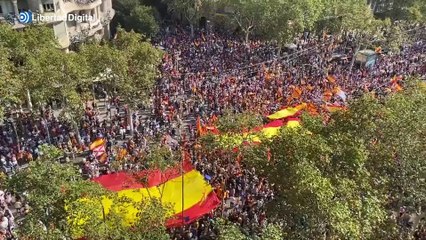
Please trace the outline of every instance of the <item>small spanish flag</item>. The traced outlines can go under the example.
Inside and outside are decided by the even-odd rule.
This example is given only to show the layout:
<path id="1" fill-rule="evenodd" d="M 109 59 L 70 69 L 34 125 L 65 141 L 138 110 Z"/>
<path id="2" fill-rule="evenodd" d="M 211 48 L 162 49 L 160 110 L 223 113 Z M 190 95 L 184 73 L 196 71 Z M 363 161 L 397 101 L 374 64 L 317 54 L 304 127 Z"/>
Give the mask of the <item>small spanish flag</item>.
<path id="1" fill-rule="evenodd" d="M 300 98 L 302 94 L 302 90 L 298 87 L 295 87 L 292 94 L 292 98 L 294 99 L 298 99 Z"/>
<path id="2" fill-rule="evenodd" d="M 196 126 L 198 135 L 201 136 L 204 134 L 204 130 L 202 126 L 200 117 L 198 115 L 196 122 Z"/>
<path id="3" fill-rule="evenodd" d="M 89 147 L 92 151 L 97 148 L 105 144 L 106 142 L 104 138 L 99 138 L 97 139 L 91 143 Z"/>
<path id="4" fill-rule="evenodd" d="M 120 161 L 124 159 L 127 154 L 127 152 L 126 148 L 120 148 L 118 152 L 117 160 Z"/>
<path id="5" fill-rule="evenodd" d="M 337 82 L 336 81 L 336 79 L 331 75 L 327 75 L 327 78 L 328 82 L 333 83 Z"/>

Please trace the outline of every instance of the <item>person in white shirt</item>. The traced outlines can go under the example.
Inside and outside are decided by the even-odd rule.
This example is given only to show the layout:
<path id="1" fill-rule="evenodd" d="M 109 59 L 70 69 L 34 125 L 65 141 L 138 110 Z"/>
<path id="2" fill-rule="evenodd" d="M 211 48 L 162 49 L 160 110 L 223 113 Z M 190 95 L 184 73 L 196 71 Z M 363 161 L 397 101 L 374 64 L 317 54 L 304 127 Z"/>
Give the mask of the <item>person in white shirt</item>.
<path id="1" fill-rule="evenodd" d="M 1 212 L 0 214 L 0 231 L 7 231 L 9 226 L 9 221 L 7 217 L 5 217 Z"/>
<path id="2" fill-rule="evenodd" d="M 5 195 L 4 191 L 0 190 L 0 205 L 2 205 L 5 201 Z"/>

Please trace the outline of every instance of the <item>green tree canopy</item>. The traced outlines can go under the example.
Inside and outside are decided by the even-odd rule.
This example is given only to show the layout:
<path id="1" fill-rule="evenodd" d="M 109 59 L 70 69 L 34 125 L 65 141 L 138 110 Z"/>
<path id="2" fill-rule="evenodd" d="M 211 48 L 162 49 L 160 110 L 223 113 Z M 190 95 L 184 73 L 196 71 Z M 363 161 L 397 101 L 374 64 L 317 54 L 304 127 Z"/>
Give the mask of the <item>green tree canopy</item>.
<path id="1" fill-rule="evenodd" d="M 75 167 L 70 164 L 63 164 L 59 163 L 58 158 L 63 156 L 63 152 L 53 146 L 45 145 L 40 146 L 40 157 L 35 161 L 30 162 L 28 167 L 19 171 L 8 180 L 6 185 L 7 189 L 19 194 L 23 194 L 30 207 L 30 211 L 24 219 L 22 225 L 18 230 L 18 235 L 24 238 L 48 239 L 52 239 L 51 236 L 56 236 L 58 240 L 62 236 L 67 236 L 69 231 L 66 217 L 67 215 L 65 207 L 66 203 L 70 201 L 75 201 L 85 194 L 100 194 L 104 191 L 96 184 L 83 180 Z"/>
<path id="2" fill-rule="evenodd" d="M 15 77 L 13 73 L 15 69 L 13 63 L 9 59 L 11 54 L 9 49 L 5 48 L 0 45 L 0 73 L 1 71 L 0 78 L 0 95 L 2 96 L 0 99 L 0 121 L 2 121 L 6 107 L 20 102 L 20 99 L 16 97 L 18 94 L 20 88 L 19 83 L 20 82 L 13 78 Z"/>
<path id="3" fill-rule="evenodd" d="M 119 0 L 114 3 L 114 7 L 117 12 L 117 21 L 122 27 L 128 31 L 134 30 L 135 32 L 143 34 L 150 37 L 154 37 L 159 31 L 159 26 L 158 22 L 159 18 L 158 14 L 154 8 L 149 6 L 144 5 L 144 1 L 138 0 Z"/>
<path id="4" fill-rule="evenodd" d="M 191 29 L 191 34 L 193 37 L 194 31 L 194 27 L 197 23 L 200 17 L 201 9 L 203 5 L 204 0 L 163 0 L 163 1 L 167 6 L 169 12 L 180 18 L 185 21 L 190 25 Z"/>
<path id="5" fill-rule="evenodd" d="M 232 13 L 230 13 L 231 20 L 241 29 L 245 36 L 245 41 L 248 42 L 250 35 L 256 31 L 260 31 L 261 27 L 266 26 L 268 20 L 267 15 L 268 11 L 272 8 L 272 1 L 268 0 L 263 1 L 259 0 L 224 0 L 224 5 L 227 5 Z"/>
<path id="6" fill-rule="evenodd" d="M 388 216 L 404 205 L 413 216 L 423 216 L 425 204 L 425 172 L 426 166 L 423 160 L 425 154 L 423 145 L 426 128 L 425 121 L 425 89 L 417 86 L 416 82 L 404 92 L 389 96 L 384 99 L 377 99 L 368 95 L 351 103 L 348 111 L 340 112 L 332 115 L 330 124 L 324 125 L 321 119 L 303 116 L 303 128 L 295 129 L 283 129 L 280 136 L 270 142 L 257 147 L 244 147 L 244 161 L 250 166 L 255 166 L 273 184 L 277 187 L 276 199 L 270 206 L 270 213 L 283 220 L 285 233 L 292 239 L 315 239 L 321 236 L 325 238 L 374 239 L 406 239 L 410 237 L 417 226 L 418 222 L 414 221 L 414 226 L 399 225 Z M 268 150 L 271 154 L 271 160 L 266 162 Z"/>
<path id="7" fill-rule="evenodd" d="M 258 240 L 280 240 L 285 239 L 282 230 L 281 226 L 278 224 L 268 224 L 260 231 L 259 235 L 253 236 L 246 236 L 241 230 L 237 224 L 233 223 L 221 218 L 215 220 L 214 226 L 218 232 L 218 240 L 249 240 L 253 239 Z"/>
<path id="8" fill-rule="evenodd" d="M 43 240 L 54 239 L 75 239 L 75 237 L 86 237 L 90 239 L 129 239 L 168 239 L 165 226 L 165 221 L 169 211 L 167 206 L 163 206 L 158 199 L 152 199 L 139 204 L 119 196 L 115 193 L 109 192 L 96 183 L 83 179 L 75 166 L 67 163 L 59 163 L 58 158 L 63 156 L 63 152 L 51 145 L 41 145 L 40 150 L 40 157 L 35 161 L 30 162 L 28 167 L 18 172 L 6 181 L 5 187 L 14 192 L 23 195 L 30 206 L 30 210 L 17 230 L 19 238 L 26 239 L 39 239 Z M 112 208 L 106 216 L 102 211 L 101 203 L 105 196 L 112 199 L 116 205 L 125 206 L 132 205 L 140 211 L 140 216 L 132 229 L 123 223 L 123 218 L 126 213 L 126 208 Z"/>

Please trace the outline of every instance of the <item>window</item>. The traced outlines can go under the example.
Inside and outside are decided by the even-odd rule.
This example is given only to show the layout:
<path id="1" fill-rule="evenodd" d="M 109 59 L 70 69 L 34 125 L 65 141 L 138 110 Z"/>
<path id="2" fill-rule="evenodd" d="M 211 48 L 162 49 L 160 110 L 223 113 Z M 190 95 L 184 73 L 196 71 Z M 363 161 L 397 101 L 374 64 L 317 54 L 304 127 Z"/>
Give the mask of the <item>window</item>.
<path id="1" fill-rule="evenodd" d="M 50 4 L 43 4 L 43 8 L 45 12 L 54 12 L 55 8 L 54 9 L 54 4 L 52 3 L 48 3 Z"/>
<path id="2" fill-rule="evenodd" d="M 0 4 L 0 14 L 3 14 L 2 6 Z"/>

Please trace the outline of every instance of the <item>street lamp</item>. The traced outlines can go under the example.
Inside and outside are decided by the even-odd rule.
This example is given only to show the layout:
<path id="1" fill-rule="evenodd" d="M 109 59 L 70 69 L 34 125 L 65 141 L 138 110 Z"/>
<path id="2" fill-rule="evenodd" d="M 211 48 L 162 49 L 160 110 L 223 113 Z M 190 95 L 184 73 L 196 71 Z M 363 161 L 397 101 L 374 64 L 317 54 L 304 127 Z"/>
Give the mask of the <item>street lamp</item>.
<path id="1" fill-rule="evenodd" d="M 14 120 L 12 117 L 9 117 L 8 120 L 9 123 L 11 124 L 14 131 L 17 144 L 18 149 L 18 153 L 20 150 L 20 143 L 19 138 L 16 127 Z"/>
<path id="2" fill-rule="evenodd" d="M 47 133 L 48 137 L 49 144 L 53 144 L 51 142 L 50 132 L 49 131 L 48 124 L 47 119 L 46 121 L 43 117 L 41 121 L 41 122 Z"/>

